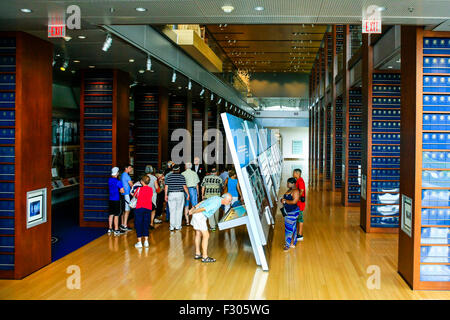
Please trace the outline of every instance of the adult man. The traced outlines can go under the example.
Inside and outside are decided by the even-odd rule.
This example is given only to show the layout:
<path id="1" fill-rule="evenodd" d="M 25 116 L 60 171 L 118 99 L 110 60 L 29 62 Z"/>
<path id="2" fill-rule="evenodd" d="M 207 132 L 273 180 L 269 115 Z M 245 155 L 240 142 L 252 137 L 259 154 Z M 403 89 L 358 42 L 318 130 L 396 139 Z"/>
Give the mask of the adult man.
<path id="1" fill-rule="evenodd" d="M 120 193 L 124 193 L 122 182 L 118 179 L 119 173 L 119 167 L 114 167 L 111 171 L 111 176 L 108 181 L 109 191 L 109 225 L 108 234 L 114 233 L 114 235 L 119 235 L 125 233 L 125 231 L 120 230 L 118 225 L 119 223 L 119 217 L 121 209 L 120 208 Z M 112 229 L 113 225 L 114 221 L 114 230 Z"/>
<path id="2" fill-rule="evenodd" d="M 174 163 L 174 162 L 170 160 L 170 161 L 167 162 L 166 167 L 164 170 L 164 180 L 168 175 L 172 174 L 172 170 Z M 169 206 L 166 200 L 166 216 L 165 221 L 168 222 L 169 222 L 170 218 L 170 213 Z"/>
<path id="3" fill-rule="evenodd" d="M 195 157 L 194 160 L 194 164 L 193 171 L 198 174 L 200 181 L 202 183 L 204 176 L 205 178 L 206 172 L 205 168 L 203 164 L 200 164 L 200 159 L 199 157 Z"/>
<path id="4" fill-rule="evenodd" d="M 133 182 L 131 179 L 130 174 L 131 174 L 133 170 L 133 166 L 129 164 L 128 164 L 124 167 L 124 171 L 121 176 L 121 180 L 123 187 L 124 191 L 123 196 L 124 202 L 122 207 L 124 211 L 121 220 L 121 224 L 120 229 L 124 231 L 128 231 L 133 230 L 127 226 L 128 219 L 130 211 L 130 207 L 129 204 L 131 199 L 130 196 L 131 187 L 133 186 Z"/>
<path id="5" fill-rule="evenodd" d="M 190 198 L 185 178 L 184 176 L 180 174 L 180 165 L 174 165 L 173 168 L 172 173 L 167 175 L 165 179 L 165 199 L 168 204 L 170 212 L 170 231 L 181 230 L 181 224 L 183 212 L 185 195 L 188 201 Z"/>
<path id="6" fill-rule="evenodd" d="M 222 167 L 222 171 L 221 171 L 220 175 L 219 175 L 222 180 L 223 184 L 224 184 L 226 180 L 229 176 L 229 168 L 227 166 L 223 166 L 225 167 Z"/>
<path id="7" fill-rule="evenodd" d="M 202 188 L 202 199 L 208 199 L 212 197 L 219 196 L 221 195 L 222 185 L 222 179 L 217 175 L 217 171 L 215 167 L 212 167 L 208 175 L 204 177 L 204 178 L 201 184 Z M 213 214 L 209 215 L 208 218 L 211 229 L 211 231 L 215 232 L 219 218 L 219 209 Z"/>
<path id="8" fill-rule="evenodd" d="M 192 163 L 189 162 L 185 164 L 185 170 L 182 174 L 185 178 L 190 198 L 190 199 L 185 201 L 184 213 L 186 221 L 186 225 L 189 225 L 189 206 L 191 203 L 192 207 L 198 204 L 199 186 L 200 181 L 197 173 L 192 170 Z"/>
<path id="9" fill-rule="evenodd" d="M 300 195 L 300 199 L 297 204 L 299 208 L 300 212 L 300 213 L 297 219 L 297 241 L 303 241 L 303 236 L 302 232 L 304 219 L 303 221 L 303 212 L 305 208 L 306 189 L 304 180 L 301 176 L 302 172 L 301 169 L 294 169 L 293 174 L 293 176 L 296 180 L 296 186 L 299 191 Z"/>
<path id="10" fill-rule="evenodd" d="M 221 205 L 230 205 L 232 197 L 230 194 L 226 193 L 221 197 L 217 196 L 211 197 L 203 201 L 194 207 L 189 211 L 189 215 L 192 215 L 192 225 L 196 232 L 195 239 L 195 254 L 194 259 L 202 259 L 202 262 L 208 263 L 217 261 L 215 259 L 208 256 L 207 251 L 209 238 L 209 234 L 206 222 L 206 219 L 211 216 L 218 210 Z"/>

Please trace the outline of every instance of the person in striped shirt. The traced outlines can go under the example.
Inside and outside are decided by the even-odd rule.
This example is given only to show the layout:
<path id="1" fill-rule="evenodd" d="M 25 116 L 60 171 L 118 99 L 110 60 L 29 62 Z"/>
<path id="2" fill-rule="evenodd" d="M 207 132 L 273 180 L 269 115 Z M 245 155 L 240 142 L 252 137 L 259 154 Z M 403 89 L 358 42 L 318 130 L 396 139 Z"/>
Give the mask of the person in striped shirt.
<path id="1" fill-rule="evenodd" d="M 170 213 L 170 231 L 181 230 L 182 217 L 184 208 L 185 195 L 186 193 L 186 198 L 189 202 L 190 197 L 188 189 L 186 184 L 186 180 L 184 176 L 180 174 L 180 165 L 174 165 L 173 169 L 171 174 L 166 175 L 165 182 L 165 199 L 168 204 Z"/>

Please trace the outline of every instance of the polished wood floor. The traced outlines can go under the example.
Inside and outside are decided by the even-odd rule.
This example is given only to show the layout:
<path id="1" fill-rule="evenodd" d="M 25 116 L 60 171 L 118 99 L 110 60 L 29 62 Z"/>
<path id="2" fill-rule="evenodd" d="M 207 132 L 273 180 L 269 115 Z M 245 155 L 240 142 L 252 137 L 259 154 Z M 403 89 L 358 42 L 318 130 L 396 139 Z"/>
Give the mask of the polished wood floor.
<path id="1" fill-rule="evenodd" d="M 105 235 L 22 280 L 0 280 L 0 299 L 446 299 L 450 299 L 450 292 L 412 291 L 396 272 L 397 258 L 397 235 L 366 234 L 359 228 L 359 208 L 343 208 L 339 203 L 339 194 L 322 191 L 309 191 L 305 216 L 304 241 L 288 252 L 283 252 L 284 228 L 281 214 L 277 214 L 270 259 L 270 272 L 265 272 L 257 268 L 248 242 L 245 228 L 217 232 L 212 234 L 210 242 L 210 254 L 218 260 L 213 264 L 204 264 L 193 259 L 193 229 L 184 227 L 182 231 L 169 233 L 167 222 L 161 225 L 150 234 L 150 249 L 140 251 L 134 248 L 136 237 L 134 231 L 119 237 Z M 73 265 L 79 266 L 81 273 L 81 288 L 69 290 L 66 285 L 68 277 L 67 268 Z M 366 285 L 369 275 L 366 271 L 370 265 L 379 266 L 381 271 L 381 289 L 369 289 Z"/>

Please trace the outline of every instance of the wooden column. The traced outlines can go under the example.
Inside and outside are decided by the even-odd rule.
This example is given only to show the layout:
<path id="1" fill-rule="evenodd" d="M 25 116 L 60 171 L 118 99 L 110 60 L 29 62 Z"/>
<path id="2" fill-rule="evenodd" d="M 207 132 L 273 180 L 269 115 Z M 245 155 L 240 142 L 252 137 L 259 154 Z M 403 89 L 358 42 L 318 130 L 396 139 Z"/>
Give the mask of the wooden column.
<path id="1" fill-rule="evenodd" d="M 53 48 L 52 44 L 22 32 L 0 33 L 0 57 L 3 61 L 0 73 L 2 80 L 2 88 L 0 88 L 0 105 L 2 124 L 1 129 L 3 133 L 0 147 L 3 156 L 0 161 L 2 192 L 0 203 L 0 278 L 20 279 L 43 267 L 51 262 L 51 155 L 52 87 L 52 64 Z M 27 229 L 27 192 L 46 188 L 47 198 L 41 200 L 42 208 L 47 207 L 47 221 Z"/>
<path id="2" fill-rule="evenodd" d="M 203 134 L 207 131 L 209 127 L 208 125 L 209 119 L 208 115 L 211 107 L 211 93 L 210 91 L 205 89 L 204 108 L 203 128 L 203 130 L 202 134 Z M 203 149 L 204 151 L 208 144 L 208 141 L 203 141 Z M 201 160 L 201 163 L 204 163 L 203 155 L 200 160 Z M 205 169 L 209 171 L 209 169 L 205 163 Z"/>
<path id="3" fill-rule="evenodd" d="M 349 193 L 348 187 L 349 167 L 349 143 L 350 111 L 349 113 L 350 105 L 349 97 L 350 85 L 350 72 L 348 63 L 351 58 L 351 41 L 350 26 L 346 25 L 344 28 L 344 46 L 343 51 L 344 55 L 343 66 L 343 86 L 344 84 L 342 99 L 343 97 L 343 151 L 342 160 L 343 166 L 342 183 L 341 202 L 343 206 L 357 206 L 360 204 L 349 203 L 348 195 Z"/>
<path id="4" fill-rule="evenodd" d="M 448 194 L 450 193 L 450 173 L 448 163 L 450 156 L 450 85 L 448 69 L 450 62 L 450 32 L 439 32 L 425 31 L 423 27 L 411 26 L 402 26 L 401 79 L 402 90 L 401 99 L 401 116 L 400 221 L 398 271 L 413 290 L 450 290 L 450 254 L 449 247 L 450 207 Z M 402 196 L 408 197 L 412 203 L 403 208 Z M 406 210 L 404 216 L 402 210 Z M 411 213 L 409 218 L 407 212 Z"/>
<path id="5" fill-rule="evenodd" d="M 323 97 L 324 105 L 324 133 L 323 152 L 324 156 L 323 161 L 323 175 L 324 185 L 327 190 L 329 185 L 327 184 L 328 178 L 327 173 L 329 169 L 327 160 L 329 156 L 329 151 L 327 147 L 329 143 L 328 120 L 328 103 L 329 105 L 327 90 L 329 83 L 329 79 L 328 74 L 329 70 L 328 65 L 328 51 L 329 53 L 328 46 L 329 46 L 328 39 L 331 33 L 325 33 L 324 39 L 325 43 L 324 48 L 324 71 L 323 69 L 324 77 Z"/>
<path id="6" fill-rule="evenodd" d="M 192 90 L 188 90 L 186 94 L 186 129 L 189 133 L 191 138 L 186 141 L 186 149 L 189 154 L 184 155 L 185 159 L 185 163 L 186 162 L 192 161 L 193 157 L 192 149 L 193 141 L 193 133 L 194 135 L 193 128 L 193 115 L 192 94 Z"/>
<path id="7" fill-rule="evenodd" d="M 319 177 L 318 175 L 319 186 L 318 187 L 320 191 L 323 187 L 324 157 L 324 114 L 323 109 L 324 109 L 321 86 L 322 86 L 323 76 L 323 61 L 324 51 L 321 47 L 318 54 L 318 82 L 317 95 L 319 100 L 318 104 L 319 106 L 318 110 L 319 116 L 319 124 L 318 128 L 319 132 L 319 146 L 318 144 L 319 152 L 318 151 L 319 162 L 318 166 L 319 168 Z"/>

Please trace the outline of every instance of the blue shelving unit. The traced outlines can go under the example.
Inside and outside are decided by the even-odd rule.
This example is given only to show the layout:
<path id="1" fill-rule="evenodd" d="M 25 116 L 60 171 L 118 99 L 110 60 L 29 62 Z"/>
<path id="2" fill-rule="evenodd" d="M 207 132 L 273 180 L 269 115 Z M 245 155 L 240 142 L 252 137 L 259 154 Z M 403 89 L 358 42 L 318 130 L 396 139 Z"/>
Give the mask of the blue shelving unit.
<path id="1" fill-rule="evenodd" d="M 372 155 L 369 160 L 371 164 L 371 179 L 368 178 L 367 183 L 371 183 L 371 194 L 366 195 L 370 198 L 370 224 L 371 230 L 375 229 L 398 228 L 399 223 L 400 171 L 400 109 L 401 81 L 399 73 L 375 73 L 373 74 L 372 97 Z"/>
<path id="2" fill-rule="evenodd" d="M 159 113 L 158 90 L 159 89 L 143 87 L 136 90 L 135 97 L 135 166 L 136 178 L 145 173 L 145 166 L 151 164 L 154 168 L 159 167 Z"/>
<path id="3" fill-rule="evenodd" d="M 15 200 L 15 131 L 15 99 L 16 77 L 16 39 L 12 37 L 10 38 L 0 38 L 0 270 L 14 270 L 15 261 L 14 257 L 15 247 Z"/>
<path id="4" fill-rule="evenodd" d="M 108 204 L 109 194 L 107 180 L 110 175 L 111 169 L 113 162 L 113 117 L 113 71 L 101 73 L 97 72 L 91 74 L 87 73 L 84 78 L 82 94 L 83 103 L 82 118 L 82 160 L 83 180 L 80 186 L 81 188 L 80 193 L 83 197 L 82 209 L 82 217 L 85 222 L 104 222 L 108 221 Z"/>
<path id="5" fill-rule="evenodd" d="M 331 178 L 331 139 L 332 121 L 331 108 L 331 104 L 327 104 L 329 105 L 326 108 L 326 117 L 327 135 L 326 156 L 326 180 L 330 180 Z"/>
<path id="6" fill-rule="evenodd" d="M 349 90 L 349 123 L 348 146 L 348 176 L 347 181 L 348 203 L 353 204 L 360 204 L 360 176 L 361 156 L 362 144 L 361 146 L 362 132 L 362 95 L 360 87 Z"/>
<path id="7" fill-rule="evenodd" d="M 334 159 L 335 165 L 334 169 L 335 181 L 335 188 L 339 190 L 342 186 L 342 154 L 343 150 L 342 145 L 343 121 L 343 104 L 342 97 L 338 97 L 336 100 L 335 121 L 335 146 Z"/>
<path id="8" fill-rule="evenodd" d="M 423 38 L 423 109 L 422 146 L 422 180 L 420 259 L 420 281 L 429 282 L 450 282 L 450 38 Z"/>

